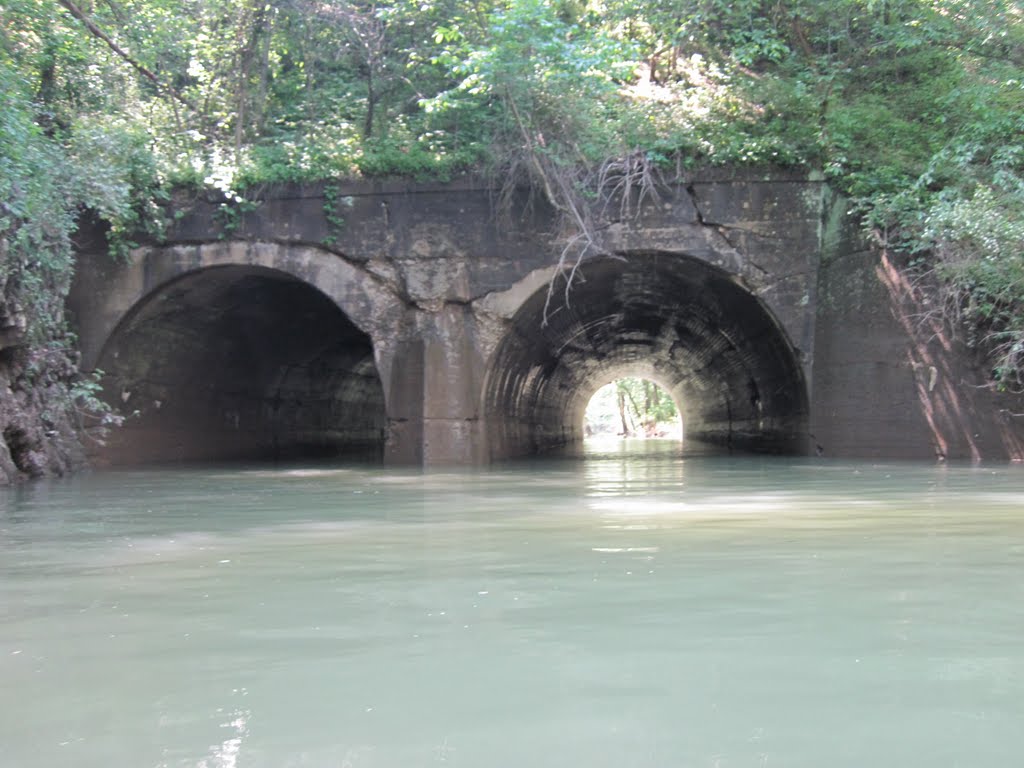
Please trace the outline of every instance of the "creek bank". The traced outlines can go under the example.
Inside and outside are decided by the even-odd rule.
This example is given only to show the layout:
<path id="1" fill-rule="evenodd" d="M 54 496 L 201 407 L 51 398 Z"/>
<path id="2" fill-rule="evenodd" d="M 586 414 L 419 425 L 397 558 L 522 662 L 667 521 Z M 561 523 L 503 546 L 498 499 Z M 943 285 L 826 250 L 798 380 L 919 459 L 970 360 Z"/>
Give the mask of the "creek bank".
<path id="1" fill-rule="evenodd" d="M 68 351 L 63 345 L 52 349 L 34 349 L 25 342 L 25 316 L 0 298 L 0 485 L 8 485 L 22 480 L 62 475 L 85 466 L 86 462 L 82 441 L 84 434 L 72 417 L 71 401 L 73 384 L 79 377 L 76 353 Z"/>

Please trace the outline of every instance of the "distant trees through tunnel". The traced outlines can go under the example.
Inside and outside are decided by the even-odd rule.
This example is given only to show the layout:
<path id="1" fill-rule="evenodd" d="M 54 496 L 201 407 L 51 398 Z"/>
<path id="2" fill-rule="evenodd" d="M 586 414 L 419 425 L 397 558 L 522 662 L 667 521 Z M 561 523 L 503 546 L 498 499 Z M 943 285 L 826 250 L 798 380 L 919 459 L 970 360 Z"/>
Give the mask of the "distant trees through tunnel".
<path id="1" fill-rule="evenodd" d="M 588 401 L 584 416 L 584 434 L 586 438 L 618 436 L 624 438 L 633 437 L 682 439 L 683 434 L 678 409 L 670 394 L 655 382 L 645 378 L 625 377 L 611 382 L 599 388 Z"/>

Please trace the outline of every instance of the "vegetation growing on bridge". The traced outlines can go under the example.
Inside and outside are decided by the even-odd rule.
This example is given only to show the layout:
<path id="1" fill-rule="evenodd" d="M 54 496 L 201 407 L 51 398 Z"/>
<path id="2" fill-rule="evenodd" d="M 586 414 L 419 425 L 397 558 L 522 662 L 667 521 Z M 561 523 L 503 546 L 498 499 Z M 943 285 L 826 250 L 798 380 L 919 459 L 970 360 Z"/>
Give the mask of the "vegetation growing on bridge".
<path id="1" fill-rule="evenodd" d="M 157 202 L 163 190 L 180 183 L 214 186 L 240 200 L 251 187 L 274 182 L 385 175 L 442 178 L 468 171 L 490 173 L 512 184 L 528 183 L 576 225 L 580 250 L 592 245 L 582 203 L 598 189 L 645 189 L 704 164 L 791 166 L 819 171 L 850 198 L 880 245 L 902 255 L 907 266 L 945 289 L 935 306 L 967 323 L 969 340 L 993 353 L 993 378 L 1005 388 L 1024 386 L 1024 14 L 1015 0 L 323 0 L 8 0 L 0 10 L 0 251 L 6 325 L 23 325 L 32 352 L 67 345 L 60 308 L 72 265 L 69 240 L 78 214 L 89 208 L 110 222 L 114 244 L 126 245 L 139 227 L 159 227 Z"/>

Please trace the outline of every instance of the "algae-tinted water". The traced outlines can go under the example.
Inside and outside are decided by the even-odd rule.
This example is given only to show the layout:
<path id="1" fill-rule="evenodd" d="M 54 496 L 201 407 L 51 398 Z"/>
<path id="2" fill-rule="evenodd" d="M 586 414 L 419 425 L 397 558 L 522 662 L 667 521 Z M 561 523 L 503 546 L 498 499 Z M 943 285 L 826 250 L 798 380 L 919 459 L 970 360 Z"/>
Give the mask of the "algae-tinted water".
<path id="1" fill-rule="evenodd" d="M 471 472 L 422 472 L 361 468 L 230 468 L 99 473 L 7 491 L 0 503 L 0 763 L 5 768 L 229 768 L 462 766 L 466 768 L 573 766 L 854 768 L 1016 765 L 1024 744 L 1024 468 L 840 463 L 803 460 L 680 458 L 668 447 L 639 458 L 613 452 Z"/>

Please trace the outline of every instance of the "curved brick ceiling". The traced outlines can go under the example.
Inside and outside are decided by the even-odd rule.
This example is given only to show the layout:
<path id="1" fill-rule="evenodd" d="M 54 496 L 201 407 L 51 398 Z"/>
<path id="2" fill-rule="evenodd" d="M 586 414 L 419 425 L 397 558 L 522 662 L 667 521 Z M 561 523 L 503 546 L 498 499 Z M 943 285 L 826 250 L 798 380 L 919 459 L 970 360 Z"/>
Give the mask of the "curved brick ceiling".
<path id="1" fill-rule="evenodd" d="M 490 436 L 490 451 L 493 458 L 536 453 L 580 441 L 585 406 L 597 388 L 621 376 L 636 375 L 654 379 L 671 393 L 680 407 L 686 438 L 731 449 L 766 452 L 801 453 L 806 443 L 807 395 L 800 366 L 782 330 L 758 300 L 723 271 L 694 259 L 661 253 L 642 253 L 623 258 L 606 258 L 584 264 L 565 303 L 563 295 L 556 295 L 544 320 L 545 289 L 538 292 L 521 307 L 493 359 L 484 395 L 484 410 Z"/>
<path id="2" fill-rule="evenodd" d="M 347 319 L 332 301 L 312 287 L 288 275 L 264 268 L 229 266 L 199 270 L 173 282 L 147 298 L 117 329 L 104 351 L 99 368 L 106 371 L 105 388 L 125 412 L 139 411 L 115 435 L 106 453 L 114 461 L 247 458 L 270 459 L 347 455 L 380 459 L 383 449 L 385 418 L 384 397 L 369 338 Z"/>

